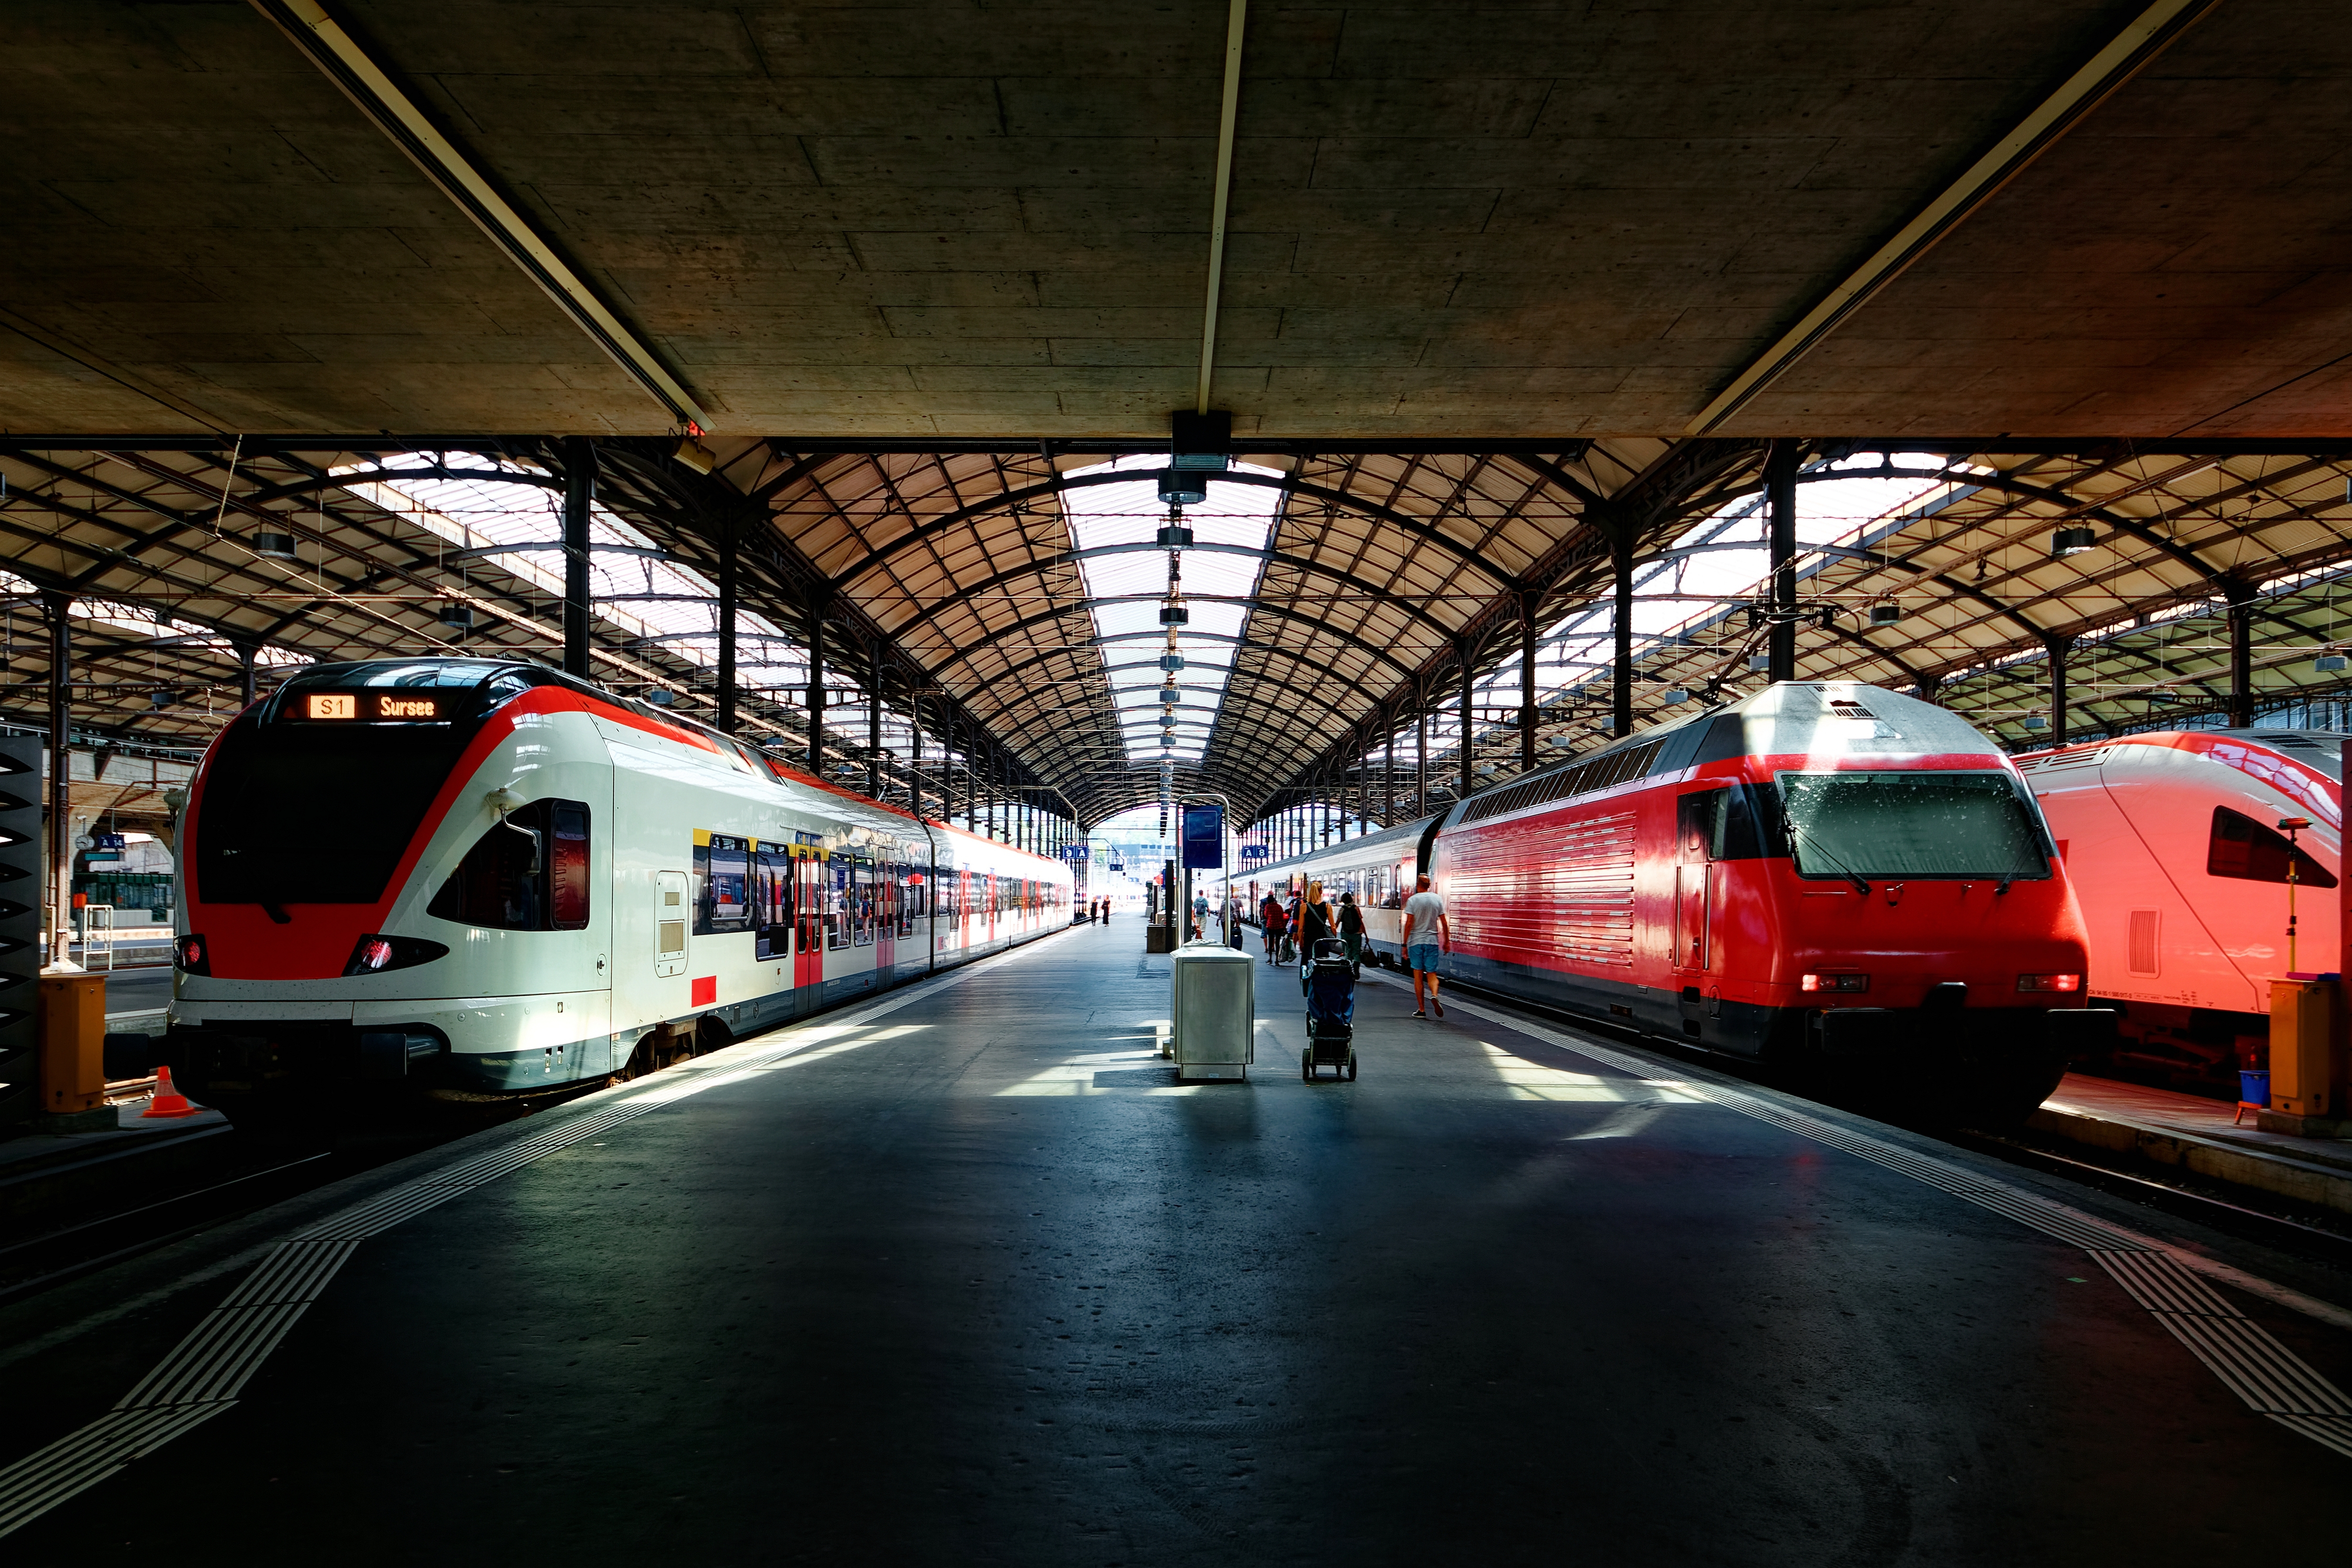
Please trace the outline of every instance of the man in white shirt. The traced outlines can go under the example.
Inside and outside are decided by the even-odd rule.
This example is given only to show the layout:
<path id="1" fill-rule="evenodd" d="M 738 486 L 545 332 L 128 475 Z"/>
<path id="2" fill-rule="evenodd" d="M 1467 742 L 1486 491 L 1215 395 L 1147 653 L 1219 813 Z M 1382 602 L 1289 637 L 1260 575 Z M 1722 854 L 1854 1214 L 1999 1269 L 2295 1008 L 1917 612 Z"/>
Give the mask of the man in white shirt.
<path id="1" fill-rule="evenodd" d="M 1450 943 L 1450 925 L 1442 897 L 1432 891 L 1431 878 L 1426 873 L 1418 878 L 1417 890 L 1403 905 L 1404 940 L 1408 963 L 1413 971 L 1417 1018 L 1427 1016 L 1430 1009 L 1442 1019 L 1444 1013 L 1438 996 L 1440 975 L 1435 971 L 1439 956 Z M 1425 981 L 1427 996 L 1425 1009 L 1423 998 Z"/>

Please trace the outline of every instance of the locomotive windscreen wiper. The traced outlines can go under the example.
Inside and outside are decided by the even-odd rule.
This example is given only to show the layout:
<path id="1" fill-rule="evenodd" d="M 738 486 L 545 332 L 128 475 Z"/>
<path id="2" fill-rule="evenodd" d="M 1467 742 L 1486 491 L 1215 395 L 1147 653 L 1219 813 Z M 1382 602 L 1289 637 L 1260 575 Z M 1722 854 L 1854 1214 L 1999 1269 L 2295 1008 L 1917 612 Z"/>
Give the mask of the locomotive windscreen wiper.
<path id="1" fill-rule="evenodd" d="M 1832 869 L 1854 885 L 1858 892 L 1866 896 L 1871 890 L 1869 882 L 1860 873 L 1844 865 L 1818 837 L 1790 817 L 1786 823 L 1791 841 L 1791 853 L 1801 869 L 1803 857 L 1797 855 L 1793 840 L 1801 833 Z"/>

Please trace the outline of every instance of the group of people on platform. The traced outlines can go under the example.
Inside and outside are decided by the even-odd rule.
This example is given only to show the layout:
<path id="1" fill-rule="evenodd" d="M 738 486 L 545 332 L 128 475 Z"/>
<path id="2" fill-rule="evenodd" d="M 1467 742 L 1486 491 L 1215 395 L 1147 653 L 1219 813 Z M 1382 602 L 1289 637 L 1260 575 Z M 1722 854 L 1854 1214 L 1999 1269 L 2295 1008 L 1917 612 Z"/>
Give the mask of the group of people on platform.
<path id="1" fill-rule="evenodd" d="M 1097 922 L 1108 924 L 1110 913 L 1111 900 L 1108 897 L 1088 900 L 1087 920 L 1089 925 Z"/>
<path id="2" fill-rule="evenodd" d="M 1352 892 L 1342 892 L 1336 909 L 1327 901 L 1321 882 L 1309 882 L 1303 894 L 1294 895 L 1287 905 L 1272 891 L 1264 897 L 1259 911 L 1268 964 L 1289 962 L 1296 955 L 1314 953 L 1316 942 L 1336 936 L 1342 941 L 1349 964 L 1360 975 L 1365 927 L 1362 915 Z M 1438 956 L 1450 945 L 1450 925 L 1442 896 L 1433 891 L 1430 876 L 1419 876 L 1415 893 L 1402 904 L 1405 956 L 1413 972 L 1417 1018 L 1426 1016 L 1430 1009 L 1440 1018 Z"/>

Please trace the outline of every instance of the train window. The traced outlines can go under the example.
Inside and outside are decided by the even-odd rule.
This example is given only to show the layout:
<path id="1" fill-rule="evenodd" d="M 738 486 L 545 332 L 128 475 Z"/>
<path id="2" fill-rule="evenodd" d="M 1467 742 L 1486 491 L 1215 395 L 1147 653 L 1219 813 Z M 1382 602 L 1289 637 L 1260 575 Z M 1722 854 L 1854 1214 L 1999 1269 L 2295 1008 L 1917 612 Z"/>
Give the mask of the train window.
<path id="1" fill-rule="evenodd" d="M 823 855 L 811 849 L 795 861 L 797 876 L 794 916 L 798 930 L 797 949 L 802 955 L 816 953 L 825 946 L 825 888 L 828 873 Z"/>
<path id="2" fill-rule="evenodd" d="M 532 801 L 510 812 L 481 834 L 427 905 L 427 913 L 437 918 L 490 929 L 520 930 L 583 929 L 590 922 L 589 807 L 578 801 Z"/>
<path id="3" fill-rule="evenodd" d="M 824 883 L 827 896 L 824 911 L 825 946 L 830 950 L 845 949 L 852 946 L 853 906 L 855 894 L 852 862 L 846 856 L 835 855 L 828 862 L 830 873 Z"/>
<path id="4" fill-rule="evenodd" d="M 697 831 L 693 858 L 693 879 L 696 890 L 694 934 L 706 935 L 748 931 L 754 925 L 751 882 L 751 848 L 744 838 Z"/>
<path id="5" fill-rule="evenodd" d="M 2211 876 L 2278 883 L 2287 883 L 2291 854 L 2297 883 L 2318 888 L 2335 888 L 2338 880 L 2299 847 L 2291 848 L 2287 839 L 2269 827 L 2223 806 L 2213 810 L 2210 839 L 2207 871 Z"/>
<path id="6" fill-rule="evenodd" d="M 876 884 L 876 867 L 872 861 L 860 858 L 851 862 L 852 876 L 850 882 L 853 901 L 851 906 L 853 946 L 871 946 L 876 939 L 877 890 Z"/>
<path id="7" fill-rule="evenodd" d="M 1780 775 L 1779 801 L 1785 817 L 1787 840 L 1800 874 L 1807 877 L 2039 879 L 2048 877 L 2051 849 L 2039 821 L 2010 778 L 2002 773 L 1908 770 Z"/>
<path id="8" fill-rule="evenodd" d="M 581 930 L 589 924 L 591 899 L 588 808 L 574 802 L 552 803 L 549 872 L 551 927 L 558 930 Z"/>
<path id="9" fill-rule="evenodd" d="M 752 901 L 756 933 L 755 957 L 765 960 L 789 956 L 793 886 L 793 862 L 787 846 L 762 843 L 755 847 L 752 859 Z"/>
<path id="10" fill-rule="evenodd" d="M 1764 789 L 1738 784 L 1680 796 L 1677 808 L 1679 854 L 1685 861 L 1725 861 L 1763 858 L 1773 853 L 1776 835 L 1764 830 L 1772 804 Z"/>

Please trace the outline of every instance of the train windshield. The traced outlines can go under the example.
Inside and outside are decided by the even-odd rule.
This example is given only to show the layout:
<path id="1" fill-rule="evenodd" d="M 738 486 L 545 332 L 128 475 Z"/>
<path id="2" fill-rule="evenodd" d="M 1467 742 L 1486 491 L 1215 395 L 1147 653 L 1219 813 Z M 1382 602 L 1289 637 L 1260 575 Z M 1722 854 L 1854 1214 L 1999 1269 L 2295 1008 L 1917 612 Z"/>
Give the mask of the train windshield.
<path id="1" fill-rule="evenodd" d="M 1811 877 L 2039 879 L 2050 875 L 2048 841 L 2038 818 L 2005 774 L 1996 772 L 1852 771 L 1780 775 L 1779 785 L 1790 850 L 1800 874 Z"/>

